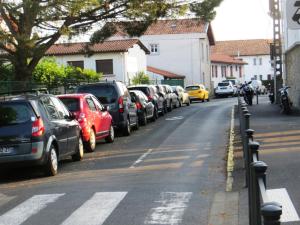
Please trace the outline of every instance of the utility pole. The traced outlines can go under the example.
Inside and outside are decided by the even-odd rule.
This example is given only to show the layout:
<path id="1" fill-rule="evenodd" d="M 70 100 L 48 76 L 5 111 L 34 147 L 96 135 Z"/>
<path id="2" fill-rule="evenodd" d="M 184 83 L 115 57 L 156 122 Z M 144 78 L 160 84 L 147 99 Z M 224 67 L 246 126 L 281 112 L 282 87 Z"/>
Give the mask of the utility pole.
<path id="1" fill-rule="evenodd" d="M 281 19 L 280 4 L 280 0 L 269 0 L 270 13 L 272 18 L 273 18 L 273 43 L 271 53 L 272 51 L 271 60 L 273 57 L 274 73 L 274 91 L 275 103 L 279 104 L 279 100 L 278 91 L 282 86 L 283 84 L 282 71 L 283 73 L 282 66 L 282 54 L 281 33 Z"/>

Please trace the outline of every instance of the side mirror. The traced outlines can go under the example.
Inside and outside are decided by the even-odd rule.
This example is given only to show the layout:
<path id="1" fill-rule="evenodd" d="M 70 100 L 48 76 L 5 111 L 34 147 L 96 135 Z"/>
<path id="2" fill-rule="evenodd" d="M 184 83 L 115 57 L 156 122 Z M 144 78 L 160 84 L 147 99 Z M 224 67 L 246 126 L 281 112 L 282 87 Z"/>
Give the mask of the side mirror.
<path id="1" fill-rule="evenodd" d="M 67 116 L 65 116 L 65 119 L 74 120 L 76 119 L 76 117 L 74 113 L 70 112 L 71 113 Z"/>
<path id="2" fill-rule="evenodd" d="M 110 107 L 108 106 L 103 106 L 103 110 L 101 111 L 109 111 Z"/>

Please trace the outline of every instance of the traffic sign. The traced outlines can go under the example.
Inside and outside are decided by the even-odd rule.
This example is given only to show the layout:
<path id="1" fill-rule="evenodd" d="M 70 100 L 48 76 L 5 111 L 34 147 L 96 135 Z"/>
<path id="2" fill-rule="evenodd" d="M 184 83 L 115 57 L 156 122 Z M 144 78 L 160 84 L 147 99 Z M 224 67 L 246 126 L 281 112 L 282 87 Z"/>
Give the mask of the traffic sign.
<path id="1" fill-rule="evenodd" d="M 286 11 L 287 23 L 288 29 L 300 29 L 300 0 L 286 0 Z"/>

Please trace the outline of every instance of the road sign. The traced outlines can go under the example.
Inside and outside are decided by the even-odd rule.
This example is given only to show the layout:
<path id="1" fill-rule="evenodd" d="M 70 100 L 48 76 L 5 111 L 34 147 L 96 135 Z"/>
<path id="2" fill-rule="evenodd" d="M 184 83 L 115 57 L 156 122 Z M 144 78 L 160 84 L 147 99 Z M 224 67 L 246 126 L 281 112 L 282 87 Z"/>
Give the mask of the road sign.
<path id="1" fill-rule="evenodd" d="M 286 9 L 287 23 L 288 29 L 300 29 L 300 0 L 286 0 Z"/>

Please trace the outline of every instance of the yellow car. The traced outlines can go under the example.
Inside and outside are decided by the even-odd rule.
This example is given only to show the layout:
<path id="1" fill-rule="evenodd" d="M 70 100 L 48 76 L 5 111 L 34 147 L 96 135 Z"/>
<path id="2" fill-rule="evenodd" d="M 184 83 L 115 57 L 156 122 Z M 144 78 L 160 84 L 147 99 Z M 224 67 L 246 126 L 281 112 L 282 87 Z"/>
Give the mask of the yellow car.
<path id="1" fill-rule="evenodd" d="M 205 100 L 209 101 L 209 93 L 206 89 L 204 85 L 200 84 L 198 85 L 194 85 L 186 86 L 185 89 L 188 93 L 189 94 L 190 102 L 197 100 L 201 100 L 203 103 Z"/>

